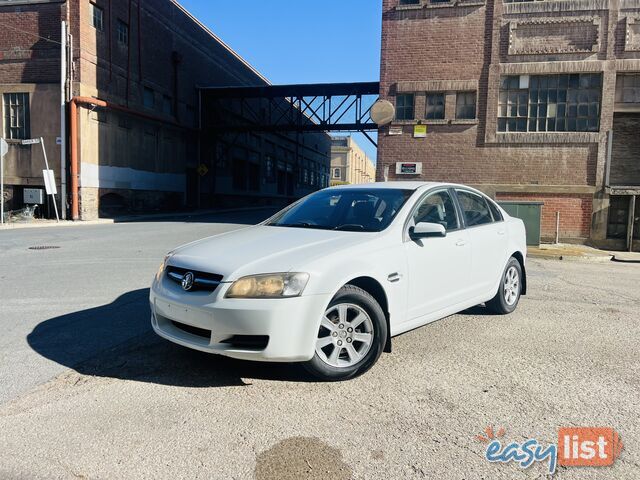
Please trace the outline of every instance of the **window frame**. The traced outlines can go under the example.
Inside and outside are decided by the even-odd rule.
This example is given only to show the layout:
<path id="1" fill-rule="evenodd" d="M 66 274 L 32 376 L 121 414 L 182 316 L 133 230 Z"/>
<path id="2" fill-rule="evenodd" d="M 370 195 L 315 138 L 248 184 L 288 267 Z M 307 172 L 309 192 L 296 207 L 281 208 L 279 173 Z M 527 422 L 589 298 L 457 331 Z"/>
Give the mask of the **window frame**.
<path id="1" fill-rule="evenodd" d="M 90 2 L 91 18 L 91 25 L 96 31 L 103 32 L 104 30 L 104 9 L 96 4 L 97 3 Z M 96 13 L 99 13 L 99 27 L 96 21 L 97 20 Z"/>
<path id="2" fill-rule="evenodd" d="M 118 18 L 116 22 L 116 35 L 118 44 L 124 47 L 128 47 L 130 39 L 130 34 L 129 36 L 130 31 L 128 23 Z"/>
<path id="3" fill-rule="evenodd" d="M 333 172 L 333 178 L 336 179 L 340 179 L 342 175 L 341 174 L 341 169 L 338 167 L 334 167 Z M 337 176 L 336 174 L 337 172 Z"/>
<path id="4" fill-rule="evenodd" d="M 446 120 L 446 92 L 438 91 L 427 91 L 425 94 L 425 120 Z M 428 110 L 430 106 L 439 107 L 441 105 L 430 105 L 429 102 L 430 97 L 442 97 L 442 117 L 430 117 Z"/>
<path id="5" fill-rule="evenodd" d="M 396 110 L 395 115 L 395 121 L 412 121 L 416 120 L 415 103 L 416 97 L 415 93 L 408 93 L 400 93 L 396 94 L 395 101 L 395 106 Z M 397 100 L 401 97 L 411 97 L 411 105 L 410 107 L 405 104 L 400 107 Z M 406 115 L 405 111 L 410 110 L 412 115 L 409 119 L 404 115 Z M 398 116 L 402 108 L 403 113 L 402 117 Z"/>
<path id="6" fill-rule="evenodd" d="M 455 120 L 477 120 L 478 118 L 477 106 L 478 96 L 477 91 L 473 90 L 466 90 L 462 91 L 456 91 L 456 99 Z M 467 117 L 459 116 L 459 108 L 461 107 L 459 104 L 459 99 L 468 95 L 473 95 L 473 103 L 471 103 L 462 105 L 463 108 L 468 108 L 473 105 L 473 117 Z"/>
<path id="7" fill-rule="evenodd" d="M 2 96 L 2 109 L 3 131 L 4 138 L 8 140 L 22 140 L 31 138 L 30 126 L 30 101 L 31 99 L 30 92 L 4 92 Z M 17 114 L 15 118 L 22 119 L 23 126 L 12 126 L 11 118 L 12 120 L 11 111 L 12 107 L 22 107 L 22 115 Z M 12 104 L 12 96 L 16 96 L 16 102 Z M 14 135 L 13 131 L 17 131 L 17 135 Z"/>
<path id="8" fill-rule="evenodd" d="M 601 131 L 601 120 L 603 104 L 603 72 L 565 72 L 561 73 L 526 75 L 501 75 L 499 82 L 496 122 L 496 134 L 517 133 L 597 133 Z M 516 96 L 516 102 L 511 101 Z M 574 123 L 573 129 L 569 126 Z"/>

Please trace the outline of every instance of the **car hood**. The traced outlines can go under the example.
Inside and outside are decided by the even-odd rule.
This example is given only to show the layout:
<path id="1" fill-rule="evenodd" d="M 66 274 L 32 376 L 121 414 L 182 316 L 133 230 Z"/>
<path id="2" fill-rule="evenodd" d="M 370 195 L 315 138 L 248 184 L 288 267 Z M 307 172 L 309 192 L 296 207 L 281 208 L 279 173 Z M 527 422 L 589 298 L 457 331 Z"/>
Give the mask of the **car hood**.
<path id="1" fill-rule="evenodd" d="M 233 281 L 244 275 L 263 273 L 285 272 L 321 257 L 358 245 L 362 246 L 379 233 L 345 232 L 326 230 L 268 226 L 258 225 L 210 237 L 179 247 L 169 261 L 169 265 L 223 275 L 225 281 Z"/>

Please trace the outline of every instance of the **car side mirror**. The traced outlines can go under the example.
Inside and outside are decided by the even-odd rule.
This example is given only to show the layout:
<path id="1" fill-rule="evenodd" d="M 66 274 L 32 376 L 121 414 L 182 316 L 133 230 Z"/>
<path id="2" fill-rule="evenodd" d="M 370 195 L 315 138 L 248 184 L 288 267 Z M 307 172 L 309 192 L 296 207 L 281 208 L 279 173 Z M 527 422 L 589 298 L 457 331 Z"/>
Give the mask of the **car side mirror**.
<path id="1" fill-rule="evenodd" d="M 409 229 L 409 234 L 410 238 L 414 240 L 423 238 L 434 237 L 446 237 L 446 230 L 444 226 L 440 224 L 436 223 L 420 222 L 414 226 Z"/>

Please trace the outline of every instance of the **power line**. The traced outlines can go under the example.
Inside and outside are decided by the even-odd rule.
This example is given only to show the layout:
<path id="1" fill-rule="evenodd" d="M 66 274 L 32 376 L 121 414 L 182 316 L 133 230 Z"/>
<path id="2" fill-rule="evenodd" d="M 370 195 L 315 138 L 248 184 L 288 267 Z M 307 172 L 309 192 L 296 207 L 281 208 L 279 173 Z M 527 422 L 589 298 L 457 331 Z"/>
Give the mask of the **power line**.
<path id="1" fill-rule="evenodd" d="M 10 25 L 0 22 L 0 25 L 18 32 L 33 36 L 38 38 L 47 42 L 53 43 L 58 45 L 62 45 L 62 43 L 58 41 L 53 40 L 49 38 L 43 37 L 39 35 L 32 32 L 25 31 Z"/>

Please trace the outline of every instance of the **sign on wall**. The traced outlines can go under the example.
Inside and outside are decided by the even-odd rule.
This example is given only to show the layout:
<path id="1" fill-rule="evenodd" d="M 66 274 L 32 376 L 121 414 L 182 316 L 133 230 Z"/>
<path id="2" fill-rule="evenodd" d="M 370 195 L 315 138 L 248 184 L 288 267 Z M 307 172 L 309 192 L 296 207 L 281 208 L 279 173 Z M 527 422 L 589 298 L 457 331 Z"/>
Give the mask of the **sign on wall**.
<path id="1" fill-rule="evenodd" d="M 418 124 L 414 126 L 414 135 L 413 133 L 414 138 L 425 138 L 427 135 L 427 125 Z"/>
<path id="2" fill-rule="evenodd" d="M 420 175 L 422 172 L 422 163 L 412 162 L 396 162 L 396 175 Z"/>

